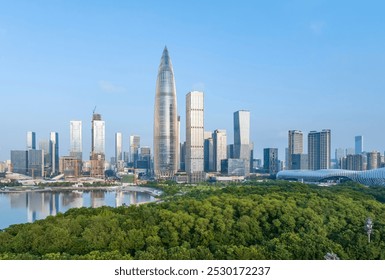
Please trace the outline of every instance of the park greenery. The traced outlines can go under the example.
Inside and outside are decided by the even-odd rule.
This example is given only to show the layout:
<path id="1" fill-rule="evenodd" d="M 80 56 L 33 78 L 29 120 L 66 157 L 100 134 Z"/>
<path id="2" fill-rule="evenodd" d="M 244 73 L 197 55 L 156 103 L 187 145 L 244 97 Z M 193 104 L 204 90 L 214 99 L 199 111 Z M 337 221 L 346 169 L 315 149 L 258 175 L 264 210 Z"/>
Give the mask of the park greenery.
<path id="1" fill-rule="evenodd" d="M 72 209 L 33 223 L 14 225 L 0 232 L 0 259 L 203 259 L 299 259 L 304 260 L 323 259 L 327 252 L 333 252 L 341 259 L 385 259 L 385 188 L 368 188 L 354 183 L 350 183 L 329 187 L 320 187 L 297 183 L 274 181 L 253 182 L 225 185 L 180 185 L 170 182 L 150 185 L 164 190 L 159 202 L 134 206 L 113 208 L 109 207 Z M 369 244 L 364 222 L 369 216 L 373 221 L 373 228 Z"/>

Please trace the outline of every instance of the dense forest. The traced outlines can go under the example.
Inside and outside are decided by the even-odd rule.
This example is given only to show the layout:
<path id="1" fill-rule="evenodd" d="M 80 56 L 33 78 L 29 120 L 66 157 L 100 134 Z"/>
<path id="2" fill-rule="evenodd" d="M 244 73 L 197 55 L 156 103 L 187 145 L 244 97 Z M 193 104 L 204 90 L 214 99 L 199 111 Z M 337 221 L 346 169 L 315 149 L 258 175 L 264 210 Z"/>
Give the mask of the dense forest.
<path id="1" fill-rule="evenodd" d="M 329 187 L 319 187 L 296 183 L 274 181 L 265 183 L 254 183 L 226 186 L 192 186 L 181 194 L 180 187 L 173 185 L 164 187 L 165 195 L 162 202 L 135 206 L 114 208 L 108 207 L 71 209 L 65 213 L 27 224 L 14 225 L 0 232 L 0 259 L 208 259 L 323 259 L 326 253 L 333 252 L 341 259 L 385 259 L 385 188 L 367 188 L 353 183 Z M 370 244 L 365 228 L 365 221 L 369 216 L 374 221 Z"/>

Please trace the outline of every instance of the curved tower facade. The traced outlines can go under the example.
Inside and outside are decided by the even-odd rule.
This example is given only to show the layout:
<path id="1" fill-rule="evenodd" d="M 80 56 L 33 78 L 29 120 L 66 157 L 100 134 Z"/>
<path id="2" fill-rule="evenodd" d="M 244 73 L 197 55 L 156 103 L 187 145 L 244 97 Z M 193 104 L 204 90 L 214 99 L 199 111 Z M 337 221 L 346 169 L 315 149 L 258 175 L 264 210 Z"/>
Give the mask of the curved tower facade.
<path id="1" fill-rule="evenodd" d="M 165 46 L 161 59 L 158 71 L 156 86 L 155 106 L 154 115 L 154 168 L 155 176 L 159 179 L 171 179 L 177 171 L 178 160 L 178 125 L 176 91 L 173 68 L 167 49 Z"/>

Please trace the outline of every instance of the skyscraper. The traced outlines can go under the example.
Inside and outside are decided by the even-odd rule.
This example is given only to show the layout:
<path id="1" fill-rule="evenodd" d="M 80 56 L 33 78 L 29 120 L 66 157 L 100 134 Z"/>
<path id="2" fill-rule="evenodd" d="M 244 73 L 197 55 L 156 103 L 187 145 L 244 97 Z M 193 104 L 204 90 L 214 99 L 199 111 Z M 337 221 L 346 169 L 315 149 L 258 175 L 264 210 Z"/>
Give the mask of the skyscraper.
<path id="1" fill-rule="evenodd" d="M 363 151 L 363 136 L 355 136 L 355 154 L 361 154 Z"/>
<path id="2" fill-rule="evenodd" d="M 235 159 L 240 159 L 244 160 L 245 166 L 245 170 L 247 176 L 250 171 L 250 160 L 251 152 L 250 154 L 251 149 L 250 140 L 250 112 L 245 110 L 240 110 L 235 112 L 234 113 L 234 146 L 233 151 Z"/>
<path id="3" fill-rule="evenodd" d="M 132 167 L 136 167 L 136 163 L 139 158 L 140 139 L 140 136 L 136 135 L 131 135 L 130 138 L 130 164 Z"/>
<path id="4" fill-rule="evenodd" d="M 320 132 L 314 131 L 309 132 L 308 137 L 308 156 L 309 168 L 310 170 L 329 169 L 331 161 L 331 132 L 329 129 L 325 129 Z"/>
<path id="5" fill-rule="evenodd" d="M 122 141 L 122 134 L 121 132 L 117 132 L 115 135 L 115 160 L 117 164 L 119 161 L 123 161 Z"/>
<path id="6" fill-rule="evenodd" d="M 100 154 L 105 154 L 105 123 L 102 119 L 100 114 L 93 113 L 92 124 L 92 144 L 91 153 Z"/>
<path id="7" fill-rule="evenodd" d="M 32 150 L 36 149 L 36 136 L 35 132 L 29 131 L 27 133 L 27 150 L 34 149 Z"/>
<path id="8" fill-rule="evenodd" d="M 90 155 L 91 166 L 90 175 L 93 177 L 104 178 L 105 151 L 105 123 L 102 119 L 100 114 L 93 113 L 92 122 L 92 130 L 91 132 L 92 136 L 91 157 Z"/>
<path id="9" fill-rule="evenodd" d="M 277 148 L 265 148 L 264 151 L 264 169 L 271 175 L 275 175 L 278 173 L 279 169 L 278 150 Z"/>
<path id="10" fill-rule="evenodd" d="M 177 172 L 178 166 L 178 132 L 177 109 L 176 89 L 175 85 L 174 74 L 172 65 L 167 48 L 165 47 L 163 52 L 158 70 L 158 73 L 156 85 L 156 92 L 154 114 L 154 173 L 157 178 L 171 178 Z"/>
<path id="11" fill-rule="evenodd" d="M 303 135 L 302 131 L 296 130 L 289 130 L 288 135 L 288 164 L 287 169 L 291 170 L 294 169 L 292 165 L 293 165 L 293 155 L 298 154 L 302 154 L 303 152 Z"/>
<path id="12" fill-rule="evenodd" d="M 367 170 L 375 169 L 380 168 L 381 164 L 381 157 L 380 153 L 376 151 L 372 151 L 372 152 L 367 153 Z"/>
<path id="13" fill-rule="evenodd" d="M 203 180 L 204 162 L 204 97 L 203 92 L 194 91 L 190 92 L 186 95 L 186 152 L 185 167 L 187 174 L 188 172 L 190 182 L 195 182 Z"/>
<path id="14" fill-rule="evenodd" d="M 50 139 L 51 163 L 51 175 L 55 175 L 59 173 L 59 137 L 57 132 L 51 132 L 50 135 Z M 44 153 L 43 156 L 44 158 Z"/>
<path id="15" fill-rule="evenodd" d="M 212 172 L 214 169 L 214 157 L 212 132 L 210 131 L 205 131 L 204 134 L 204 171 L 207 172 Z"/>
<path id="16" fill-rule="evenodd" d="M 80 160 L 82 160 L 82 121 L 70 121 L 70 156 L 74 157 Z"/>
<path id="17" fill-rule="evenodd" d="M 214 171 L 219 172 L 221 172 L 221 160 L 227 159 L 227 139 L 226 130 L 220 130 L 218 129 L 214 131 L 213 136 L 214 156 Z"/>

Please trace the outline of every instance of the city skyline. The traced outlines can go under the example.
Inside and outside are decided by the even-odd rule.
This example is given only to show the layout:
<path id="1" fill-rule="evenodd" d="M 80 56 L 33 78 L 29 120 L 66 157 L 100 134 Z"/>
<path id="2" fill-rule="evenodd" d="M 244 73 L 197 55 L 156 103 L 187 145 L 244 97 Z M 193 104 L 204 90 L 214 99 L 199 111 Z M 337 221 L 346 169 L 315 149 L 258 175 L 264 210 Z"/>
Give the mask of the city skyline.
<path id="1" fill-rule="evenodd" d="M 176 77 L 178 112 L 181 117 L 181 132 L 185 131 L 184 97 L 189 91 L 198 90 L 205 92 L 205 130 L 226 129 L 228 139 L 233 139 L 232 112 L 245 109 L 251 112 L 251 140 L 254 144 L 254 158 L 261 158 L 265 147 L 278 147 L 279 157 L 283 161 L 288 130 L 301 130 L 306 134 L 313 130 L 332 129 L 332 149 L 354 147 L 354 137 L 361 134 L 365 139 L 365 151 L 379 150 L 383 154 L 385 135 L 376 128 L 382 125 L 381 113 L 384 96 L 384 26 L 380 10 L 385 4 L 367 5 L 350 4 L 347 12 L 343 4 L 329 1 L 313 3 L 300 2 L 273 4 L 246 2 L 241 5 L 223 2 L 219 12 L 213 3 L 198 2 L 191 4 L 168 2 L 127 3 L 118 1 L 113 4 L 97 2 L 93 5 L 71 1 L 39 1 L 40 6 L 26 1 L 11 1 L 0 12 L 0 88 L 4 121 L 1 130 L 0 161 L 10 159 L 10 150 L 25 149 L 25 136 L 27 131 L 36 132 L 36 141 L 44 140 L 51 131 L 59 132 L 60 141 L 60 155 L 68 155 L 70 148 L 68 122 L 80 119 L 83 123 L 83 155 L 89 155 L 91 145 L 91 111 L 96 106 L 106 123 L 106 159 L 114 155 L 114 134 L 120 130 L 123 135 L 123 150 L 128 151 L 128 135 L 140 135 L 143 145 L 152 146 L 153 96 L 160 49 L 167 45 L 172 53 Z M 192 15 L 199 13 L 201 20 L 197 23 Z M 173 26 L 169 30 L 161 25 Z"/>

